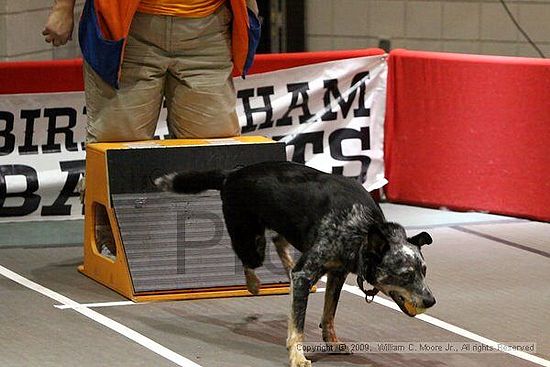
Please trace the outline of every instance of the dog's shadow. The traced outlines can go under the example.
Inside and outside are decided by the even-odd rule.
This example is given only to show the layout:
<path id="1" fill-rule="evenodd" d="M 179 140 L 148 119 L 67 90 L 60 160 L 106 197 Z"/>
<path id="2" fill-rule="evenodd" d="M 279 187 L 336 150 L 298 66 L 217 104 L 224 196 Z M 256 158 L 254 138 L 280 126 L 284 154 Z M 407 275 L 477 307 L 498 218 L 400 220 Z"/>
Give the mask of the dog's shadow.
<path id="1" fill-rule="evenodd" d="M 191 337 L 202 341 L 207 344 L 214 345 L 219 349 L 226 349 L 236 353 L 241 353 L 253 357 L 265 359 L 273 356 L 276 362 L 274 348 L 284 346 L 286 342 L 286 329 L 287 323 L 286 316 L 277 317 L 270 314 L 262 317 L 257 314 L 249 314 L 239 320 L 222 314 L 213 316 L 195 314 L 172 309 L 164 310 L 176 317 L 174 322 L 154 317 L 137 317 L 141 322 L 155 329 L 181 337 Z M 238 340 L 229 334 L 241 336 Z M 221 328 L 229 332 L 219 332 Z"/>
<path id="2" fill-rule="evenodd" d="M 184 337 L 192 337 L 208 344 L 214 345 L 219 349 L 227 349 L 233 353 L 246 355 L 252 358 L 257 358 L 271 361 L 284 366 L 288 366 L 288 355 L 286 350 L 287 316 L 282 314 L 263 314 L 251 313 L 240 319 L 224 318 L 224 315 L 215 316 L 191 314 L 173 309 L 165 310 L 177 317 L 179 321 L 174 323 L 153 318 L 139 317 L 140 321 L 149 326 L 163 332 Z M 359 354 L 335 354 L 313 353 L 307 355 L 308 359 L 318 363 L 322 366 L 393 366 L 397 365 L 418 366 L 444 366 L 444 364 L 435 363 L 431 361 L 404 358 L 396 354 L 363 355 Z M 306 330 L 314 331 L 307 336 L 308 341 L 320 341 L 321 337 L 315 323 L 311 322 L 306 324 Z M 237 339 L 226 333 L 220 332 L 219 328 L 223 328 L 230 333 L 242 337 Z M 201 324 L 205 327 L 197 327 Z"/>

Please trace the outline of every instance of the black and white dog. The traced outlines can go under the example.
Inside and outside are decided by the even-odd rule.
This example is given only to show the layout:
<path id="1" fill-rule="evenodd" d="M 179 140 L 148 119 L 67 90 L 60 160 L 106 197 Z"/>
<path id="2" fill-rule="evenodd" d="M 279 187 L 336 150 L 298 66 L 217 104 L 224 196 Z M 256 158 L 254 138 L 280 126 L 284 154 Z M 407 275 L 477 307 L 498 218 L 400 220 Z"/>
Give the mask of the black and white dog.
<path id="1" fill-rule="evenodd" d="M 435 300 L 425 281 L 426 267 L 420 248 L 432 242 L 431 236 L 424 232 L 408 238 L 403 227 L 398 224 L 387 222 L 379 206 L 359 183 L 349 178 L 324 173 L 303 165 L 287 162 L 266 162 L 228 171 L 218 171 L 175 173 L 155 179 L 155 184 L 163 190 L 191 194 L 213 189 L 221 192 L 225 222 L 234 250 L 244 266 L 248 290 L 255 295 L 259 292 L 260 282 L 254 272 L 264 261 L 266 241 L 265 236 L 266 228 L 278 232 L 273 240 L 285 268 L 289 271 L 291 284 L 291 305 L 287 343 L 291 367 L 311 366 L 311 362 L 307 360 L 298 345 L 303 342 L 305 314 L 310 289 L 323 275 L 327 274 L 325 302 L 321 324 L 323 339 L 327 342 L 338 343 L 334 328 L 334 317 L 341 290 L 348 274 L 355 273 L 361 290 L 365 280 L 375 288 L 364 293 L 372 295 L 378 290 L 391 297 L 405 314 L 414 316 L 435 304 Z M 288 251 L 289 242 L 303 254 L 294 265 Z"/>

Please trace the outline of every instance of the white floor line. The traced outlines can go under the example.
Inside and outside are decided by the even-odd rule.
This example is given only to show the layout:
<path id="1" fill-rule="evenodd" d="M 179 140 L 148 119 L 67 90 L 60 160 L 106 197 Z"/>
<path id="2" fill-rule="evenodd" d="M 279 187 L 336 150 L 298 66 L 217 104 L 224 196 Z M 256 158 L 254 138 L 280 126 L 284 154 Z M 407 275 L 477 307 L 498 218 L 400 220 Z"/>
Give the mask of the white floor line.
<path id="1" fill-rule="evenodd" d="M 67 305 L 67 304 L 54 305 L 55 308 L 63 310 L 67 309 L 86 308 L 94 308 L 111 307 L 122 306 L 141 305 L 146 304 L 149 302 L 144 302 L 122 301 L 118 301 L 114 302 L 103 302 L 93 303 L 79 304 L 76 306 Z"/>
<path id="2" fill-rule="evenodd" d="M 179 366 L 188 367 L 201 367 L 200 365 L 180 355 L 131 329 L 107 317 L 102 315 L 95 311 L 85 307 L 79 307 L 81 305 L 71 299 L 38 284 L 0 265 L 0 275 L 1 275 L 21 285 L 52 299 L 75 310 L 77 312 L 141 345 L 162 357 L 174 363 Z"/>
<path id="3" fill-rule="evenodd" d="M 108 302 L 86 303 L 78 304 L 75 306 L 68 305 L 66 304 L 54 305 L 55 308 L 63 310 L 70 310 L 80 308 L 96 308 L 111 307 L 124 306 L 145 305 L 151 302 L 145 302 L 123 301 L 114 301 L 112 302 Z M 324 293 L 327 288 L 321 287 L 316 288 L 316 293 Z"/>
<path id="4" fill-rule="evenodd" d="M 464 329 L 448 323 L 431 316 L 424 314 L 422 314 L 415 317 L 425 322 L 474 341 L 478 342 L 496 349 L 503 344 L 479 335 Z M 525 352 L 513 350 L 502 350 L 502 352 L 512 355 L 516 357 L 535 364 L 546 367 L 550 367 L 550 361 L 534 355 Z M 394 302 L 378 296 L 374 296 L 374 302 L 397 311 L 402 312 Z M 344 284 L 343 289 L 345 291 L 364 298 L 365 296 L 363 292 L 356 286 Z M 324 277 L 320 280 L 326 283 L 326 277 Z"/>

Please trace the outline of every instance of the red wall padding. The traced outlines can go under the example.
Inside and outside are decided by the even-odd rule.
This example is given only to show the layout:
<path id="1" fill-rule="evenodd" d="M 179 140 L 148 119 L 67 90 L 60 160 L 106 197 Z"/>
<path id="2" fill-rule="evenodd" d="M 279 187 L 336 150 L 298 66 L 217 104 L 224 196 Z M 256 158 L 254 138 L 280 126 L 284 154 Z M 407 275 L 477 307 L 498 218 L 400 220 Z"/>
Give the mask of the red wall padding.
<path id="1" fill-rule="evenodd" d="M 253 66 L 250 71 L 250 74 L 266 72 L 324 62 L 360 57 L 379 55 L 385 54 L 384 50 L 375 48 L 373 49 L 366 49 L 339 51 L 306 52 L 298 53 L 274 54 L 261 54 L 256 56 Z"/>
<path id="2" fill-rule="evenodd" d="M 0 63 L 0 94 L 38 93 L 57 92 L 82 91 L 84 87 L 82 77 L 82 60 L 77 58 L 72 60 L 50 61 L 10 62 Z M 259 54 L 256 58 L 250 74 L 283 69 L 317 63 L 350 58 L 378 55 L 384 54 L 384 50 L 373 48 L 375 49 L 367 49 L 344 51 L 333 51 L 278 54 Z"/>
<path id="3" fill-rule="evenodd" d="M 70 60 L 46 61 L 10 62 L 0 63 L 0 94 L 39 93 L 80 91 L 84 90 L 82 72 L 82 60 L 78 59 Z"/>
<path id="4" fill-rule="evenodd" d="M 390 53 L 385 142 L 386 175 L 390 182 L 386 189 L 389 201 L 435 207 L 442 206 L 459 210 L 478 210 L 550 221 L 550 60 L 464 55 L 397 50 Z"/>

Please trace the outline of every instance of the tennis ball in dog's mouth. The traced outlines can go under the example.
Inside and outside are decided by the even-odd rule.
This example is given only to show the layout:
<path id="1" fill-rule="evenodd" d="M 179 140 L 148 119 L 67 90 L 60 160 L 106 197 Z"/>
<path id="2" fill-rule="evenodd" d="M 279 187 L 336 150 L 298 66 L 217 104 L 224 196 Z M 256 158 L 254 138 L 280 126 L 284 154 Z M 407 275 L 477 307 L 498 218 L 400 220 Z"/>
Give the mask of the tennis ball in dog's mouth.
<path id="1" fill-rule="evenodd" d="M 404 304 L 404 308 L 406 309 L 407 313 L 413 316 L 415 316 L 417 313 L 416 308 L 413 303 L 409 301 L 405 301 Z"/>
<path id="2" fill-rule="evenodd" d="M 419 314 L 424 313 L 426 309 L 424 308 L 416 307 L 412 302 L 408 301 L 407 300 L 404 304 L 404 307 L 411 316 L 415 316 Z"/>
<path id="3" fill-rule="evenodd" d="M 417 315 L 420 314 L 424 313 L 426 310 L 426 308 L 416 308 L 416 311 Z"/>

